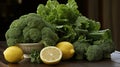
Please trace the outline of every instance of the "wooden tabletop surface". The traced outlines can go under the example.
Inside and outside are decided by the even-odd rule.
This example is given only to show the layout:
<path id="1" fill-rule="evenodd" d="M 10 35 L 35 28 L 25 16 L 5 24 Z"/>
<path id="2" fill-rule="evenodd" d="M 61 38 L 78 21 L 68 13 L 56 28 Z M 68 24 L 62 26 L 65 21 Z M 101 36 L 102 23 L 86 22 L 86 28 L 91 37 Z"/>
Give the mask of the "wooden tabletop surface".
<path id="1" fill-rule="evenodd" d="M 7 47 L 5 42 L 4 41 L 0 41 L 0 67 L 120 67 L 120 63 L 115 62 L 110 59 L 107 59 L 95 62 L 89 62 L 84 60 L 83 62 L 83 60 L 79 61 L 72 60 L 66 61 L 61 61 L 59 64 L 55 65 L 48 65 L 41 63 L 43 64 L 38 64 L 30 63 L 30 59 L 26 58 L 24 59 L 20 62 L 15 64 L 9 63 L 4 60 L 3 53 L 4 49 Z"/>

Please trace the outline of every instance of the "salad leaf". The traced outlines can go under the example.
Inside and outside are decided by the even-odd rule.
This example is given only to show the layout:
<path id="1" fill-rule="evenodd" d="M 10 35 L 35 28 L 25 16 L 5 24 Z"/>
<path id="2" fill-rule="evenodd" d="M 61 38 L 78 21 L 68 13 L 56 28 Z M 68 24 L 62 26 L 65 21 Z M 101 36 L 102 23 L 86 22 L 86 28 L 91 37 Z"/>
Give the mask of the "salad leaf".
<path id="1" fill-rule="evenodd" d="M 43 17 L 43 19 L 50 23 L 60 25 L 65 24 L 74 23 L 74 22 L 76 19 L 80 14 L 77 8 L 78 8 L 77 3 L 73 0 L 68 0 L 68 3 L 66 4 L 58 4 L 60 3 L 56 0 L 48 0 L 46 4 L 47 5 L 40 5 L 42 4 L 38 5 L 37 11 L 37 15 L 38 14 Z"/>
<path id="2" fill-rule="evenodd" d="M 30 55 L 30 59 L 32 60 L 29 60 L 33 63 L 42 63 L 42 60 L 40 58 L 40 52 L 36 50 L 32 50 L 31 54 Z"/>

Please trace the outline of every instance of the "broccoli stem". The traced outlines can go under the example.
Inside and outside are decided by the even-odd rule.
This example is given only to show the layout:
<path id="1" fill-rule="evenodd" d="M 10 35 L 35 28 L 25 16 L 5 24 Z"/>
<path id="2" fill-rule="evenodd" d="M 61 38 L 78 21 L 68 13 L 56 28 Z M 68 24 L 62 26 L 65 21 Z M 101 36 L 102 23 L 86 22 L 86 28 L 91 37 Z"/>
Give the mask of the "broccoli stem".
<path id="1" fill-rule="evenodd" d="M 105 30 L 96 31 L 89 33 L 88 37 L 93 39 L 94 40 L 98 40 L 105 39 L 103 40 L 107 39 L 111 39 L 112 38 L 111 35 L 111 31 L 109 29 L 105 29 Z"/>

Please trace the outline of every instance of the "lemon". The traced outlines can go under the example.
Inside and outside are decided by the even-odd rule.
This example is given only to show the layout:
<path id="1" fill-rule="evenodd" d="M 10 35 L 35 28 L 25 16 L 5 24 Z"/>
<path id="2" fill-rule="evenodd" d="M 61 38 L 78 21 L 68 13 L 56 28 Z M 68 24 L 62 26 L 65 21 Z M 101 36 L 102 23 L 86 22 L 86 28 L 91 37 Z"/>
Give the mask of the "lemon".
<path id="1" fill-rule="evenodd" d="M 66 60 L 69 59 L 74 55 L 75 51 L 73 46 L 70 42 L 64 41 L 60 42 L 55 46 L 57 47 L 62 51 L 63 57 L 62 55 L 62 60 Z"/>
<path id="2" fill-rule="evenodd" d="M 48 64 L 55 64 L 59 63 L 62 57 L 62 51 L 58 48 L 54 46 L 47 46 L 49 47 L 45 47 L 41 50 L 40 55 L 40 57 L 43 62 L 43 63 Z"/>
<path id="3" fill-rule="evenodd" d="M 12 63 L 16 63 L 22 60 L 23 58 L 23 53 L 22 49 L 16 46 L 11 46 L 6 49 L 5 50 L 3 53 L 5 60 Z"/>

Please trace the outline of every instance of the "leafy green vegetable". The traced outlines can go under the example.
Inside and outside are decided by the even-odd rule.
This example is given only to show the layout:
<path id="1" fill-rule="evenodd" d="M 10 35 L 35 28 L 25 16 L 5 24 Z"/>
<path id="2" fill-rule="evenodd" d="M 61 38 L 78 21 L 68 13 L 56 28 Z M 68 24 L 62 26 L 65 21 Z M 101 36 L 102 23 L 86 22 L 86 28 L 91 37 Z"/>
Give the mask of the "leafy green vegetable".
<path id="1" fill-rule="evenodd" d="M 46 5 L 40 4 L 37 8 L 37 14 L 38 14 L 43 17 L 43 19 L 47 21 L 47 22 L 51 22 L 49 23 L 60 25 L 58 24 L 62 25 L 60 24 L 65 24 L 74 23 L 74 22 L 77 18 L 80 14 L 81 15 L 77 9 L 78 8 L 77 3 L 73 0 L 68 0 L 68 3 L 66 4 L 58 4 L 60 3 L 56 0 L 48 0 Z"/>
<path id="2" fill-rule="evenodd" d="M 42 60 L 40 58 L 40 51 L 34 50 L 33 49 L 30 55 L 30 61 L 33 63 L 42 63 Z"/>
<path id="3" fill-rule="evenodd" d="M 75 40 L 76 33 L 72 27 L 71 25 L 59 25 L 61 26 L 56 26 L 56 32 L 58 35 L 60 39 L 58 40 L 61 41 L 65 41 L 63 40 L 70 41 L 71 42 Z"/>
<path id="4" fill-rule="evenodd" d="M 91 19 L 88 20 L 89 24 L 88 31 L 90 31 L 91 32 L 100 30 L 101 26 L 100 22 L 97 22 Z"/>
<path id="5" fill-rule="evenodd" d="M 90 38 L 94 40 L 101 40 L 104 39 L 102 40 L 108 39 L 112 39 L 112 37 L 110 29 L 106 29 L 104 30 L 94 31 L 89 33 L 88 38 Z"/>
<path id="6" fill-rule="evenodd" d="M 65 4 L 61 4 L 56 0 L 48 0 L 46 4 L 39 4 L 37 8 L 37 13 L 32 13 L 24 15 L 23 15 L 18 19 L 14 20 L 7 31 L 5 35 L 8 45 L 9 46 L 15 45 L 16 43 L 27 42 L 37 42 L 41 41 L 45 46 L 55 46 L 55 44 L 61 41 L 68 41 L 72 43 L 75 48 L 75 58 L 79 60 L 86 58 L 88 61 L 97 61 L 102 59 L 103 58 L 110 58 L 110 53 L 112 53 L 115 49 L 114 44 L 112 39 L 111 30 L 109 29 L 100 30 L 101 27 L 100 22 L 90 19 L 84 16 L 79 12 L 77 4 L 75 1 L 76 0 L 67 0 L 69 1 Z M 33 63 L 35 61 L 37 56 L 36 56 L 32 60 Z M 36 51 L 31 54 L 35 54 L 36 55 Z"/>

